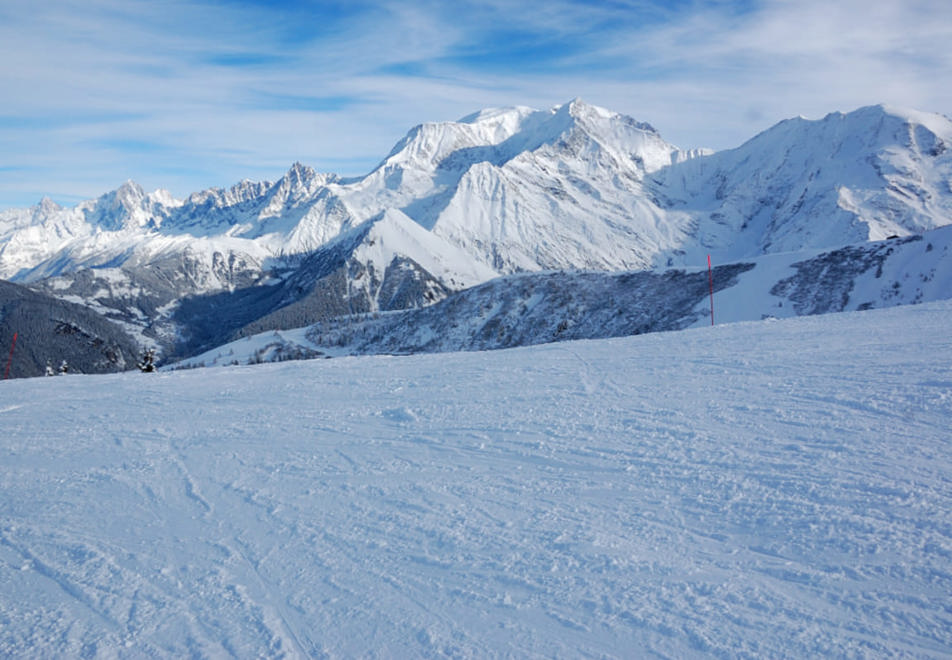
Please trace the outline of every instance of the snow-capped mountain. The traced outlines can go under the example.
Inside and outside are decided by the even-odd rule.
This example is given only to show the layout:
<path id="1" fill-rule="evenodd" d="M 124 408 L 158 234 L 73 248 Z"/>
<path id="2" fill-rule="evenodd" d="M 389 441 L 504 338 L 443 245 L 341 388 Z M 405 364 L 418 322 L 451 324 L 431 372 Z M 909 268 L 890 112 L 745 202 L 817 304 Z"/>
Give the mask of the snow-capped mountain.
<path id="1" fill-rule="evenodd" d="M 521 108 L 484 111 L 455 122 L 424 124 L 412 129 L 383 162 L 364 178 L 345 180 L 296 164 L 276 183 L 241 182 L 229 190 L 211 189 L 179 202 L 162 190 L 147 194 L 132 181 L 97 199 L 66 210 L 47 203 L 31 209 L 0 214 L 0 278 L 30 281 L 92 267 L 118 266 L 134 256 L 141 262 L 183 248 L 196 239 L 215 239 L 209 254 L 241 254 L 246 261 L 285 260 L 307 254 L 388 209 L 399 209 L 427 230 L 450 241 L 500 273 L 551 268 L 645 268 L 656 250 L 679 245 L 677 232 L 641 190 L 643 175 L 695 155 L 670 146 L 649 126 L 576 100 L 547 112 Z"/>
<path id="2" fill-rule="evenodd" d="M 654 252 L 678 246 L 686 226 L 676 218 L 667 219 L 641 187 L 645 174 L 695 156 L 666 143 L 650 125 L 577 101 L 543 112 L 522 108 L 483 111 L 454 123 L 421 125 L 410 132 L 383 163 L 365 181 L 377 198 L 394 196 L 392 201 L 423 226 L 461 247 L 501 273 L 566 268 L 613 270 L 650 267 Z M 400 197 L 406 189 L 420 191 L 410 200 Z"/>
<path id="3" fill-rule="evenodd" d="M 576 100 L 545 112 L 522 107 L 482 111 L 456 122 L 423 124 L 412 129 L 373 172 L 359 179 L 342 179 L 296 163 L 277 183 L 244 181 L 228 190 L 210 189 L 178 201 L 162 190 L 147 194 L 132 181 L 97 199 L 66 210 L 46 200 L 31 209 L 0 212 L 0 278 L 29 281 L 91 267 L 120 266 L 133 257 L 139 262 L 191 247 L 193 252 L 240 256 L 262 268 L 300 258 L 389 209 L 398 209 L 426 230 L 454 244 L 498 274 L 558 268 L 617 270 L 647 268 L 673 257 L 676 264 L 713 249 L 723 257 L 742 258 L 764 253 L 827 247 L 918 232 L 947 224 L 952 213 L 952 123 L 943 116 L 877 106 L 815 120 L 787 119 L 734 150 L 712 154 L 682 151 L 665 142 L 651 126 Z M 208 245 L 196 250 L 196 239 L 207 239 Z"/>
<path id="4" fill-rule="evenodd" d="M 229 189 L 209 189 L 179 201 L 163 190 L 147 193 L 134 183 L 69 209 L 45 200 L 31 209 L 0 212 L 0 275 L 93 307 L 167 349 L 178 342 L 181 354 L 237 334 L 317 321 L 340 314 L 423 307 L 465 288 L 514 272 L 574 269 L 612 271 L 701 266 L 708 252 L 720 263 L 791 251 L 825 249 L 892 236 L 905 236 L 948 224 L 952 218 L 952 122 L 943 116 L 877 106 L 815 120 L 786 120 L 735 149 L 718 153 L 681 150 L 665 142 L 650 125 L 576 100 L 544 112 L 524 107 L 484 110 L 454 122 L 421 124 L 410 131 L 367 176 L 347 180 L 297 163 L 277 182 L 241 182 Z"/>
<path id="5" fill-rule="evenodd" d="M 666 198 L 666 209 L 685 212 L 697 221 L 697 233 L 693 237 L 695 258 L 713 250 L 723 260 L 811 248 L 818 249 L 917 233 L 952 223 L 952 123 L 944 116 L 874 105 L 847 114 L 833 113 L 820 120 L 792 119 L 780 123 L 737 148 L 685 162 L 658 173 L 653 190 Z"/>

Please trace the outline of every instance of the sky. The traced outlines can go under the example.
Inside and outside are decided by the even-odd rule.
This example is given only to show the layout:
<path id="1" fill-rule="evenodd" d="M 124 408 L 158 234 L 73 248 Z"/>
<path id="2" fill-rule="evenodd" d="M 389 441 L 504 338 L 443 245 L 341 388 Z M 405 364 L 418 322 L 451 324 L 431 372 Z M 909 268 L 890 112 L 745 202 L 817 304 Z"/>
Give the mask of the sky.
<path id="1" fill-rule="evenodd" d="M 368 1 L 172 0 L 0 0 L 0 209 L 32 206 L 45 195 L 66 206 L 99 196 L 131 178 L 148 190 L 163 188 L 180 198 L 212 186 L 227 187 L 243 179 L 276 180 L 297 160 L 320 171 L 350 176 L 368 173 L 412 126 L 429 121 L 452 121 L 483 108 L 519 105 L 545 109 L 577 98 L 651 123 L 666 140 L 680 147 L 732 148 L 786 117 L 813 117 L 883 102 L 952 116 L 952 4 L 946 0 L 599 0 L 396 0 Z"/>

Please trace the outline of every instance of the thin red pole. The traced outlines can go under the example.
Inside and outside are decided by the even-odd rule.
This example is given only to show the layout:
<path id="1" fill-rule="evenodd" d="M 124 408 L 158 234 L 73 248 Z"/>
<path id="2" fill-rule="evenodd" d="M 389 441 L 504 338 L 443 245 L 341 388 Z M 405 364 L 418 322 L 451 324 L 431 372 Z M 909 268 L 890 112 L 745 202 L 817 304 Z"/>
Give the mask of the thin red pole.
<path id="1" fill-rule="evenodd" d="M 14 350 L 18 335 L 15 331 L 13 338 L 9 356 L 5 371 L 4 380 L 8 379 L 13 357 Z"/>
<path id="2" fill-rule="evenodd" d="M 711 314 L 711 325 L 714 326 L 714 318 L 713 279 L 711 265 L 711 258 L 709 253 L 707 257 L 709 273 L 710 300 Z"/>

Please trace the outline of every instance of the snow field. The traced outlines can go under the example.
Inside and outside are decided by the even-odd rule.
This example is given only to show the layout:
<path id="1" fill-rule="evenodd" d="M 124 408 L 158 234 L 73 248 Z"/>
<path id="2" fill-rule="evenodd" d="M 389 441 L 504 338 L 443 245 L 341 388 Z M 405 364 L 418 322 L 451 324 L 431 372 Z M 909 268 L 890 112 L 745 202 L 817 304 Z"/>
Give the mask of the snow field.
<path id="1" fill-rule="evenodd" d="M 944 657 L 952 653 L 952 466 L 949 426 L 952 415 L 952 302 L 885 310 L 730 325 L 610 340 L 571 342 L 495 352 L 335 359 L 154 374 L 66 377 L 0 382 L 0 656 L 169 657 L 653 656 L 668 657 Z"/>

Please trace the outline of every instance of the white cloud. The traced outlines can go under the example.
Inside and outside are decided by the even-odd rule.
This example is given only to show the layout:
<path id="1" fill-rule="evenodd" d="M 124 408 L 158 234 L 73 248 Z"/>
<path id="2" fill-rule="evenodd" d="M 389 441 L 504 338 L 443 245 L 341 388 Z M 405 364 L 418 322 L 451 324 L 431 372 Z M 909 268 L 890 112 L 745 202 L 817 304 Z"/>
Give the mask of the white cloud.
<path id="1" fill-rule="evenodd" d="M 732 147 L 781 119 L 800 114 L 813 116 L 879 102 L 950 113 L 952 103 L 952 4 L 925 0 L 813 0 L 756 2 L 741 12 L 726 2 L 669 9 L 667 3 L 624 0 L 599 3 L 485 0 L 481 3 L 392 0 L 353 10 L 343 19 L 302 14 L 278 14 L 263 5 L 58 0 L 41 4 L 14 2 L 0 7 L 0 81 L 0 207 L 33 203 L 44 193 L 66 198 L 98 195 L 131 176 L 147 187 L 167 186 L 179 196 L 208 185 L 226 185 L 241 178 L 275 178 L 295 159 L 349 174 L 359 173 L 384 156 L 409 127 L 421 121 L 454 119 L 486 106 L 521 104 L 545 108 L 577 96 L 654 124 L 667 139 L 681 146 Z"/>

